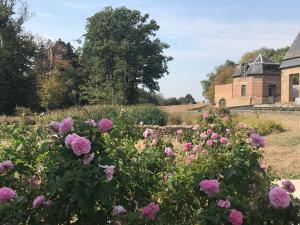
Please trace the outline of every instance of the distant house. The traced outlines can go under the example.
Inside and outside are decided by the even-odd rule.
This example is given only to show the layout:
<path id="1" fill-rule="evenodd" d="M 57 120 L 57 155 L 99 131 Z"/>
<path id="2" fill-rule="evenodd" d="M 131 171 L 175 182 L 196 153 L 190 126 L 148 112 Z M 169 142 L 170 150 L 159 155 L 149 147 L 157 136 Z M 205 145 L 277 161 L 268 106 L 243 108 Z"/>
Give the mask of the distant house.
<path id="1" fill-rule="evenodd" d="M 276 102 L 289 103 L 297 101 L 300 101 L 299 96 L 299 85 L 300 63 L 300 32 L 280 64 L 264 56 L 260 55 L 246 63 L 239 65 L 233 75 L 233 81 L 231 84 L 219 85 L 215 85 L 215 102 L 218 103 L 222 99 L 226 99 L 226 106 L 235 106 L 259 104 L 272 104 Z"/>

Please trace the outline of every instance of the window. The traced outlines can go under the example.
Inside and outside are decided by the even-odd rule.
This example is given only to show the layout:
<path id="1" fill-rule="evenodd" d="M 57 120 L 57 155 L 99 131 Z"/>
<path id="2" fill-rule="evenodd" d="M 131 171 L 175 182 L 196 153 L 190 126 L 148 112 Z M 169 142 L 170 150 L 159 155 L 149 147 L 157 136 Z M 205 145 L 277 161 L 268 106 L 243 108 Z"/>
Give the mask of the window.
<path id="1" fill-rule="evenodd" d="M 274 96 L 275 98 L 276 94 L 276 85 L 274 84 L 270 85 L 269 84 L 268 95 L 269 96 Z"/>
<path id="2" fill-rule="evenodd" d="M 246 85 L 242 85 L 241 88 L 241 96 L 246 96 Z"/>

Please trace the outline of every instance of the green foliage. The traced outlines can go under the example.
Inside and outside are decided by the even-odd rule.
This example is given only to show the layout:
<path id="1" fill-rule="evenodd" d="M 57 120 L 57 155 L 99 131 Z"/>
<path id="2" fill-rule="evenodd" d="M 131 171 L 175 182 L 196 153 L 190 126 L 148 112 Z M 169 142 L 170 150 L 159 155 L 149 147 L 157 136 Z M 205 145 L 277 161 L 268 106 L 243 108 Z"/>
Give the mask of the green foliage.
<path id="1" fill-rule="evenodd" d="M 167 113 L 160 109 L 156 107 L 152 106 L 143 106 L 139 107 L 136 107 L 136 109 L 133 109 L 131 115 L 135 118 L 136 122 L 143 122 L 143 124 L 148 125 L 159 125 L 161 126 L 166 125 L 167 121 Z"/>
<path id="2" fill-rule="evenodd" d="M 148 22 L 149 14 L 142 15 L 138 10 L 130 10 L 124 7 L 116 8 L 107 7 L 88 19 L 87 28 L 83 50 L 83 56 L 87 77 L 86 82 L 81 88 L 82 95 L 81 97 L 83 101 L 93 104 L 101 103 L 122 104 L 133 104 L 138 102 L 139 92 L 140 85 L 149 90 L 151 93 L 160 89 L 156 81 L 168 73 L 167 62 L 173 58 L 163 55 L 163 50 L 169 47 L 167 44 L 161 42 L 158 38 L 153 38 L 159 29 L 158 25 L 153 19 Z"/>

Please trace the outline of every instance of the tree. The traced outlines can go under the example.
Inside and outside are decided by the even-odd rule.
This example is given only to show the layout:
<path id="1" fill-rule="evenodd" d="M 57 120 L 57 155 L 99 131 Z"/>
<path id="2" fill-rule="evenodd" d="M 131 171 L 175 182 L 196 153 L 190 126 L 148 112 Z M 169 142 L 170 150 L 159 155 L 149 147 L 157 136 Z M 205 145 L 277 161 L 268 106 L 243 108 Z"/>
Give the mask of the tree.
<path id="1" fill-rule="evenodd" d="M 83 58 L 86 68 L 85 72 L 87 77 L 83 86 L 81 87 L 82 99 L 90 103 L 100 103 L 98 102 L 133 104 L 137 102 L 139 97 L 139 89 L 142 87 L 151 93 L 159 90 L 158 80 L 168 73 L 167 63 L 173 58 L 163 55 L 163 50 L 169 47 L 166 43 L 161 42 L 158 38 L 155 38 L 156 33 L 159 29 L 159 25 L 153 20 L 148 21 L 149 14 L 142 15 L 138 10 L 131 10 L 124 7 L 117 8 L 107 7 L 88 19 L 87 28 L 83 50 Z"/>
<path id="2" fill-rule="evenodd" d="M 277 62 L 281 62 L 281 61 L 287 52 L 289 48 L 289 47 L 282 48 L 276 49 L 276 50 L 263 47 L 263 48 L 258 49 L 250 52 L 246 52 L 241 58 L 240 63 L 247 63 L 249 60 L 254 59 L 260 54 L 269 58 Z"/>
<path id="3" fill-rule="evenodd" d="M 14 10 L 16 4 L 16 0 L 0 0 L 0 103 L 0 113 L 12 113 L 17 105 L 28 107 L 32 106 L 37 102 L 36 95 L 35 78 L 32 72 L 32 64 L 36 49 L 33 39 L 31 35 L 24 34 L 22 27 L 27 18 L 27 7 L 23 4 L 20 14 L 17 16 Z"/>
<path id="4" fill-rule="evenodd" d="M 196 102 L 192 95 L 191 94 L 187 94 L 184 98 L 185 102 L 185 104 L 196 104 Z"/>

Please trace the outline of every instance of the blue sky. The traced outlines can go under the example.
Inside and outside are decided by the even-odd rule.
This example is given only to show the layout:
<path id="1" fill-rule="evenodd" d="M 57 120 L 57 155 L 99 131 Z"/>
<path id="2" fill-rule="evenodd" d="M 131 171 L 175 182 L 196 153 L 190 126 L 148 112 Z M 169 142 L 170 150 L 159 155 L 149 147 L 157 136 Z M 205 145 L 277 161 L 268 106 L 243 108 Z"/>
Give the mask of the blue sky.
<path id="1" fill-rule="evenodd" d="M 106 6 L 125 6 L 132 9 L 137 9 L 144 13 L 149 13 L 151 18 L 155 19 L 161 27 L 157 37 L 171 46 L 165 53 L 175 58 L 169 65 L 170 74 L 160 80 L 161 93 L 166 97 L 178 97 L 190 93 L 198 100 L 202 100 L 200 80 L 205 79 L 207 73 L 211 72 L 215 67 L 229 59 L 237 61 L 244 52 L 263 47 L 277 48 L 289 46 L 300 30 L 300 0 L 254 0 L 250 1 L 232 0 L 134 0 L 27 0 L 30 10 L 34 15 L 26 24 L 26 29 L 43 37 L 55 40 L 59 38 L 74 44 L 85 32 L 86 19 Z"/>

